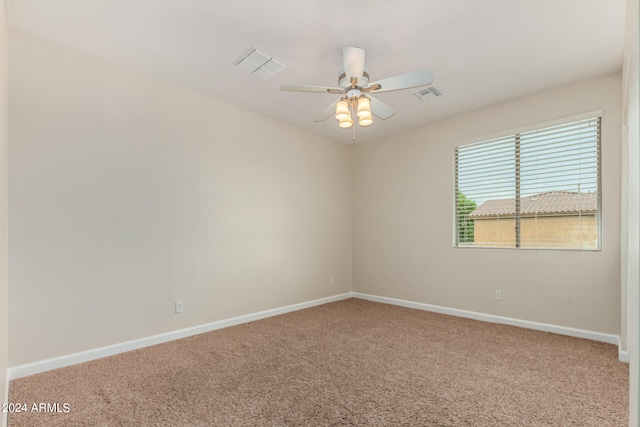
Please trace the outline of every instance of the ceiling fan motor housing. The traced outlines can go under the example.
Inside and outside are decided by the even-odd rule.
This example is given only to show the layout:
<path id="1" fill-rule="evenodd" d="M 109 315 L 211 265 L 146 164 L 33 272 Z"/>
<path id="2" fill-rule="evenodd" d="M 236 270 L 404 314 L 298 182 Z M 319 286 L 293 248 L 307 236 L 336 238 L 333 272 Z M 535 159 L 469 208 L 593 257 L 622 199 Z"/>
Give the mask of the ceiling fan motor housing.
<path id="1" fill-rule="evenodd" d="M 347 77 L 345 71 L 343 70 L 339 73 L 338 78 L 339 86 L 343 88 L 347 88 L 352 87 L 351 81 L 350 77 Z M 365 88 L 369 82 L 369 75 L 366 69 L 365 69 L 360 80 L 356 83 L 358 87 Z"/>

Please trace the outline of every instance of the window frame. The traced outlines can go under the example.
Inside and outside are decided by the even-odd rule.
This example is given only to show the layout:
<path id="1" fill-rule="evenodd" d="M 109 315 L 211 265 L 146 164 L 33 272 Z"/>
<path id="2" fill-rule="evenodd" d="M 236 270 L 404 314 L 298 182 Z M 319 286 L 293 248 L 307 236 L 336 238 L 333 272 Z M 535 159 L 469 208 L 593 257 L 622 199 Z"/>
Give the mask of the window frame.
<path id="1" fill-rule="evenodd" d="M 575 115 L 569 116 L 549 121 L 541 122 L 498 132 L 470 138 L 458 141 L 451 144 L 452 149 L 453 179 L 452 185 L 453 189 L 452 208 L 453 213 L 452 242 L 453 249 L 491 250 L 542 251 L 568 251 L 591 252 L 601 252 L 603 244 L 602 223 L 603 219 L 602 202 L 602 172 L 603 168 L 602 159 L 602 148 L 605 116 L 603 110 L 595 110 Z M 525 133 L 588 119 L 599 118 L 599 137 L 597 143 L 597 157 L 598 161 L 597 168 L 597 210 L 595 215 L 597 235 L 597 243 L 595 248 L 572 248 L 538 247 L 506 246 L 479 246 L 459 244 L 457 211 L 458 203 L 458 148 L 465 146 L 510 136 L 514 136 Z"/>

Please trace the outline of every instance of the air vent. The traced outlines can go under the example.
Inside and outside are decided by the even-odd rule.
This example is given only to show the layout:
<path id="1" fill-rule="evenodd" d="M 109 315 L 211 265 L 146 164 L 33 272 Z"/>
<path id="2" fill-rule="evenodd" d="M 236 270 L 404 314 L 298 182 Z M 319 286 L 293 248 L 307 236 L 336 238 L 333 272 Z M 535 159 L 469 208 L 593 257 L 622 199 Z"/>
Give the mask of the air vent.
<path id="1" fill-rule="evenodd" d="M 265 81 L 286 68 L 287 64 L 283 61 L 274 57 L 274 56 L 259 48 L 254 46 L 233 63 L 236 67 L 253 75 Z"/>
<path id="2" fill-rule="evenodd" d="M 418 91 L 411 94 L 420 100 L 424 101 L 429 98 L 438 97 L 442 95 L 442 92 L 438 89 L 432 86 L 427 88 Z"/>

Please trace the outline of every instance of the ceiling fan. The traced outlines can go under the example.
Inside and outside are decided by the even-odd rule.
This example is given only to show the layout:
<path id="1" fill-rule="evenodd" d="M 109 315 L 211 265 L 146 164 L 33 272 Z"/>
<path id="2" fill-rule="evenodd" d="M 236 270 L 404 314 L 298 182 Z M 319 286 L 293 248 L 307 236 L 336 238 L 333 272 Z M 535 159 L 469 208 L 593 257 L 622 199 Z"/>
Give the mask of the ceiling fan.
<path id="1" fill-rule="evenodd" d="M 373 82 L 369 82 L 369 75 L 365 66 L 365 49 L 353 46 L 345 46 L 343 50 L 343 58 L 344 70 L 338 74 L 338 87 L 333 87 L 302 85 L 281 85 L 281 91 L 313 92 L 339 94 L 343 95 L 339 100 L 335 101 L 315 117 L 314 122 L 326 121 L 334 112 L 341 128 L 350 128 L 354 123 L 352 112 L 358 117 L 359 126 L 367 126 L 372 124 L 372 113 L 382 119 L 386 119 L 395 114 L 395 110 L 370 94 L 375 93 L 387 92 L 428 85 L 433 81 L 431 71 L 423 70 L 387 78 Z"/>

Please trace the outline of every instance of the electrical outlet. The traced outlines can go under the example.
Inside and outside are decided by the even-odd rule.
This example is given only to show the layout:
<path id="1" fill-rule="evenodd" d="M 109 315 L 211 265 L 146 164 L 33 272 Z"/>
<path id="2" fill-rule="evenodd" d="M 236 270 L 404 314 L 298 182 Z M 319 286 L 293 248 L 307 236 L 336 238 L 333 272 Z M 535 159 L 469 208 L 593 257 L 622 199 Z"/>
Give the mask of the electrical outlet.
<path id="1" fill-rule="evenodd" d="M 332 286 L 334 285 L 334 278 L 332 275 L 329 279 L 329 285 Z"/>
<path id="2" fill-rule="evenodd" d="M 495 290 L 495 300 L 498 301 L 502 301 L 502 291 L 500 290 Z"/>
<path id="3" fill-rule="evenodd" d="M 183 301 L 176 301 L 175 304 L 175 313 L 182 313 L 184 310 L 184 306 Z"/>

